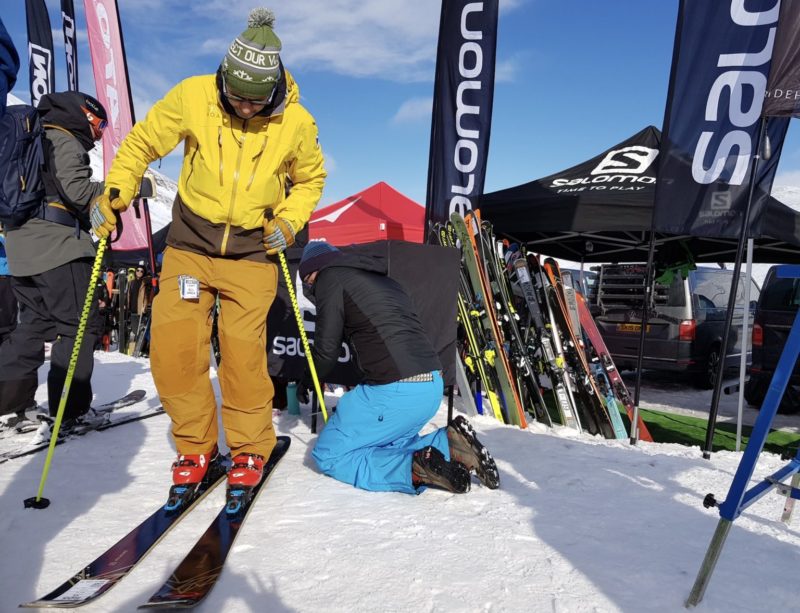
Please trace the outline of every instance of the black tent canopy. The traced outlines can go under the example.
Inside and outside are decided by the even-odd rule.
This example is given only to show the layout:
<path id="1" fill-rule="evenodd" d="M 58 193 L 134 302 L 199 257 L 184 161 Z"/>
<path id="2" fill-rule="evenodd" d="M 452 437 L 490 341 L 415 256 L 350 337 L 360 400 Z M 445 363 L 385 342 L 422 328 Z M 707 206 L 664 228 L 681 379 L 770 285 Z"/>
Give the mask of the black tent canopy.
<path id="1" fill-rule="evenodd" d="M 636 134 L 587 161 L 552 175 L 517 186 L 485 194 L 480 199 L 481 216 L 492 223 L 497 234 L 527 245 L 531 250 L 562 259 L 593 262 L 647 261 L 648 250 L 657 179 L 656 173 L 661 134 L 657 128 L 649 126 Z M 751 235 L 755 239 L 754 262 L 800 263 L 800 214 L 769 195 L 762 216 L 751 224 Z M 656 234 L 657 259 L 682 260 L 687 248 L 697 262 L 726 262 L 735 260 L 737 240 Z"/>

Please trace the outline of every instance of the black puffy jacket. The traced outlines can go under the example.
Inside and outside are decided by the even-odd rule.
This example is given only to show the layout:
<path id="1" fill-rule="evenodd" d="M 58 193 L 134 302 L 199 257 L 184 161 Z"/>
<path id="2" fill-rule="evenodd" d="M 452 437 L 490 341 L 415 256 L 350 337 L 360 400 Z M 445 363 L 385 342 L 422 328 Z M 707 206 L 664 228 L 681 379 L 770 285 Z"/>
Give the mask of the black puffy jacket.
<path id="1" fill-rule="evenodd" d="M 410 376 L 442 369 L 439 358 L 416 314 L 411 300 L 400 284 L 387 276 L 386 259 L 352 253 L 342 253 L 320 269 L 313 290 L 317 310 L 313 354 L 319 378 L 322 382 L 335 366 L 340 353 L 342 340 L 348 340 L 358 365 L 364 375 L 363 383 L 375 385 L 391 383 Z"/>

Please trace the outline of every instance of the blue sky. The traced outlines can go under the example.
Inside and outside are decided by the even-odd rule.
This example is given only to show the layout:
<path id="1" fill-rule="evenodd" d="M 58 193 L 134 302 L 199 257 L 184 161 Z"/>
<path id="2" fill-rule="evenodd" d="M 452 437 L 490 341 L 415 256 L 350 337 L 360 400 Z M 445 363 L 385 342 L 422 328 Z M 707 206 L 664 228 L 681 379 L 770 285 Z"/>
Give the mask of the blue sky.
<path id="1" fill-rule="evenodd" d="M 382 179 L 423 205 L 425 200 L 434 71 L 440 3 L 434 0 L 191 0 L 119 0 L 137 119 L 143 118 L 150 106 L 183 77 L 215 71 L 231 40 L 245 28 L 248 10 L 256 6 L 270 7 L 277 15 L 276 31 L 283 43 L 282 59 L 300 86 L 302 102 L 316 117 L 330 175 L 320 205 L 331 204 Z M 651 124 L 661 128 L 667 91 L 678 0 L 562 0 L 500 0 L 497 65 L 492 131 L 485 192 L 510 187 L 577 164 Z M 794 125 L 788 131 L 777 182 L 800 185 L 800 138 Z M 82 0 L 75 0 L 79 31 L 79 73 L 81 89 L 94 94 Z M 19 50 L 25 50 L 24 0 L 3 0 L 2 17 Z M 66 87 L 59 0 L 46 0 L 54 29 L 58 89 Z M 27 64 L 25 60 L 13 94 L 28 100 Z M 165 159 L 160 171 L 177 179 L 179 153 Z"/>

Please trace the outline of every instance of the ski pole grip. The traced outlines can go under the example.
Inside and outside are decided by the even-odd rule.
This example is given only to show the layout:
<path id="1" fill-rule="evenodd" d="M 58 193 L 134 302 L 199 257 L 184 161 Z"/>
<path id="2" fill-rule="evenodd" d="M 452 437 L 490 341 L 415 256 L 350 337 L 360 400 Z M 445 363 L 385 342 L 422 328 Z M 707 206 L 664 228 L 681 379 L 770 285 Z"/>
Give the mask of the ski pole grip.
<path id="1" fill-rule="evenodd" d="M 117 230 L 117 237 L 109 242 L 112 243 L 118 241 L 123 231 L 123 223 L 120 211 L 115 210 L 114 212 L 116 220 Z M 120 198 L 120 190 L 114 187 L 109 189 L 109 197 L 111 201 Z"/>

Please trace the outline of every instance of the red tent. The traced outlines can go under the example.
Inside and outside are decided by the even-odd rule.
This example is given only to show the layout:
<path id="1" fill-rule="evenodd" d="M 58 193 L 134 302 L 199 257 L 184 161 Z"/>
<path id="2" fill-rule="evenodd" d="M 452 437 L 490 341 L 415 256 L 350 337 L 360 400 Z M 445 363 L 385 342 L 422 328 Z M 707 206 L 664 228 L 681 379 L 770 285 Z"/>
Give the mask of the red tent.
<path id="1" fill-rule="evenodd" d="M 337 203 L 315 211 L 309 221 L 309 240 L 325 240 L 333 245 L 340 246 L 386 239 L 394 239 L 422 243 L 424 238 L 425 209 L 384 182 L 380 182 L 364 190 Z"/>

